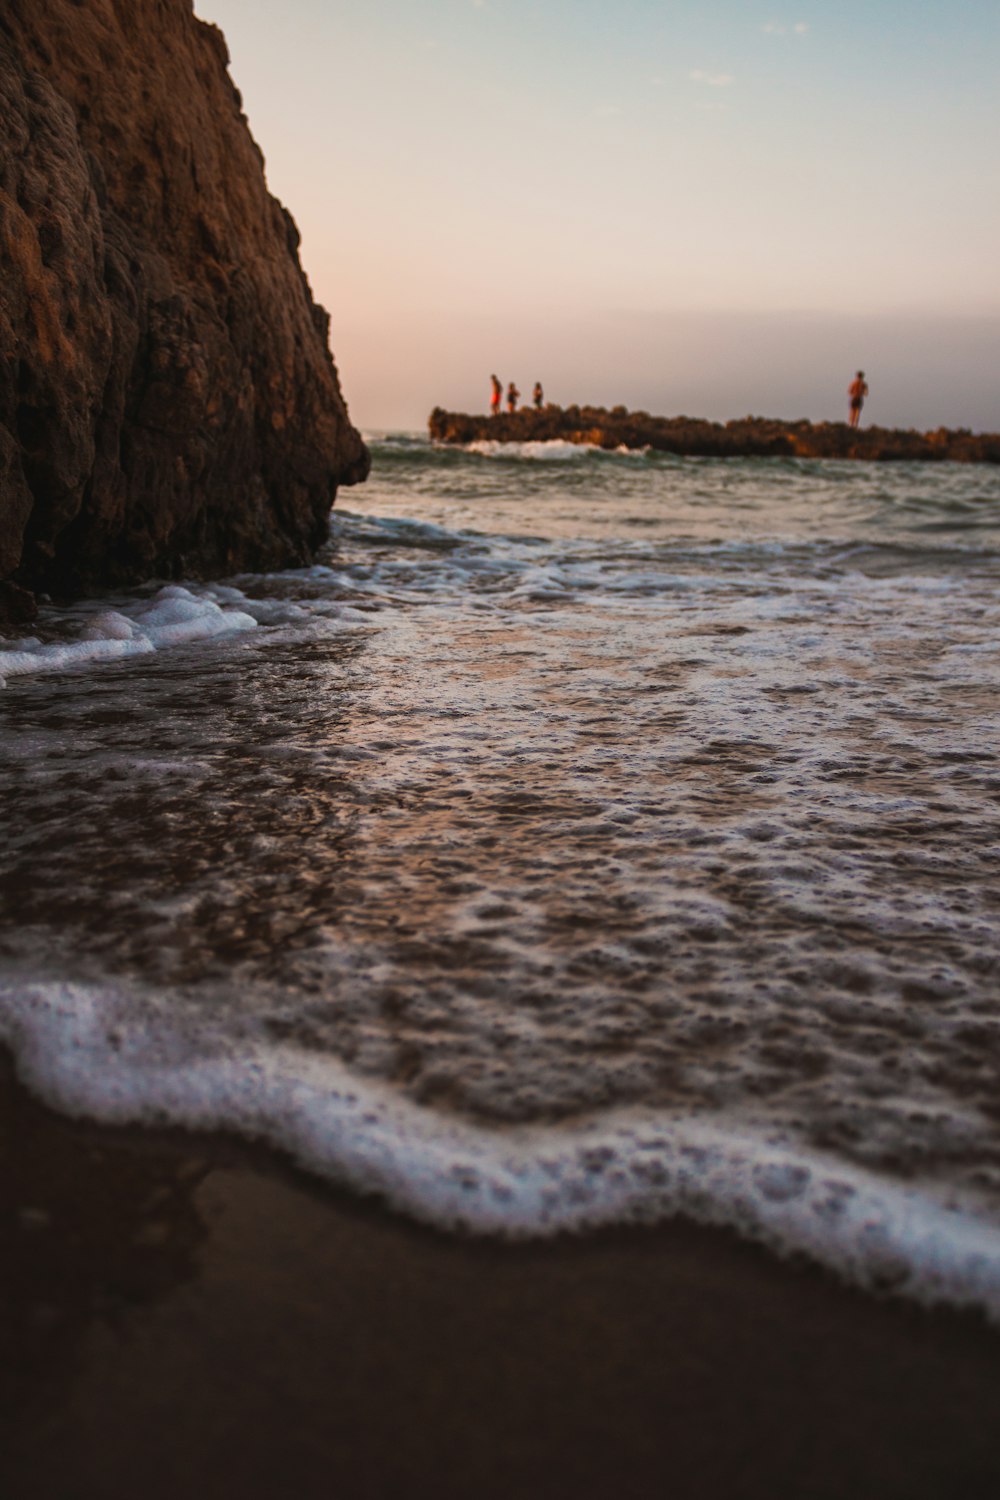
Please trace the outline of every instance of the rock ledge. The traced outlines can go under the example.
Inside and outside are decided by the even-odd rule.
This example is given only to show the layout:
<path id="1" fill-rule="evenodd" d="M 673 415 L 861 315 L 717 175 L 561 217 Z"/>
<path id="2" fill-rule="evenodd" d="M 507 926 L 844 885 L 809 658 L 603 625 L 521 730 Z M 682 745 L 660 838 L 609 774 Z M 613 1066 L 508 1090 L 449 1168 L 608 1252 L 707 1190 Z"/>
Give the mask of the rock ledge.
<path id="1" fill-rule="evenodd" d="M 929 433 L 869 427 L 854 430 L 846 423 L 789 422 L 752 416 L 722 424 L 688 417 L 654 417 L 643 411 L 629 412 L 625 407 L 605 408 L 547 406 L 538 411 L 532 408 L 496 417 L 452 413 L 436 407 L 428 420 L 431 439 L 454 445 L 486 440 L 513 442 L 558 440 L 604 448 L 651 449 L 681 455 L 713 457 L 779 456 L 892 461 L 1000 462 L 1000 434 L 981 434 L 943 428 Z"/>
<path id="2" fill-rule="evenodd" d="M 153 576 L 206 575 L 303 563 L 323 539 L 337 486 L 365 478 L 368 453 L 349 420 L 327 341 L 329 318 L 313 301 L 297 255 L 298 234 L 290 216 L 267 191 L 261 159 L 227 70 L 228 54 L 220 31 L 196 19 L 189 0 L 5 0 L 0 16 L 0 607 L 12 616 L 31 611 L 25 589 L 67 594 Z"/>

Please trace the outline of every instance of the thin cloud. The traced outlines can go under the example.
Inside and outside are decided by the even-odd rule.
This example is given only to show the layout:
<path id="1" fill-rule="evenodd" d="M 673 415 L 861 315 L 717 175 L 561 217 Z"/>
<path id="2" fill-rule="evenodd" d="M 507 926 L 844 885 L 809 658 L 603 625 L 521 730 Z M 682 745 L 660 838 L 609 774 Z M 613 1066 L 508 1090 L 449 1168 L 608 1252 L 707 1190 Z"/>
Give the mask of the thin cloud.
<path id="1" fill-rule="evenodd" d="M 807 23 L 799 21 L 790 26 L 771 19 L 760 28 L 766 34 L 782 36 L 790 34 L 802 36 L 808 33 L 809 27 Z"/>
<path id="2" fill-rule="evenodd" d="M 726 73 L 713 73 L 700 69 L 695 69 L 690 72 L 689 76 L 691 81 L 713 87 L 729 87 L 734 81 L 734 76 Z"/>

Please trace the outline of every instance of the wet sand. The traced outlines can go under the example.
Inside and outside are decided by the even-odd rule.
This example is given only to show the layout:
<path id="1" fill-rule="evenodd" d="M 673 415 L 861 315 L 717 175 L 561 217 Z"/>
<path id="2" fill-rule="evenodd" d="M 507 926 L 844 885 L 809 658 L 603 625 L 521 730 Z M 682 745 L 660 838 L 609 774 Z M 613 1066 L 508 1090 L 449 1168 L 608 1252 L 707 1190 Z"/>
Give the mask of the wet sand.
<path id="1" fill-rule="evenodd" d="M 37 1106 L 6 1072 L 0 1083 L 3 1324 L 0 1330 L 0 1491 L 7 1500 L 160 1497 L 384 1497 L 415 1493 L 446 1497 L 574 1496 L 852 1497 L 986 1496 L 1000 1486 L 1000 1335 L 978 1319 L 862 1296 L 809 1267 L 785 1264 L 729 1235 L 682 1223 L 518 1246 L 447 1238 L 306 1180 L 271 1157 L 227 1141 L 74 1125 Z"/>

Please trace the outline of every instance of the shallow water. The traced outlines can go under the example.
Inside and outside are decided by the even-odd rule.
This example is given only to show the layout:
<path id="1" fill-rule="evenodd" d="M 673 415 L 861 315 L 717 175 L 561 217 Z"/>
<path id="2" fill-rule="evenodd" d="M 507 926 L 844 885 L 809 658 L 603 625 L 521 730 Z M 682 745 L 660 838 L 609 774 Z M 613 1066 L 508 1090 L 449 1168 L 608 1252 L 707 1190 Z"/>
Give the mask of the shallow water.
<path id="1" fill-rule="evenodd" d="M 861 1280 L 1000 1308 L 1000 771 L 996 727 L 1000 607 L 1000 474 L 982 467 L 679 459 L 538 445 L 446 451 L 403 438 L 377 442 L 372 481 L 342 495 L 325 554 L 307 571 L 136 593 L 45 613 L 36 638 L 0 652 L 3 824 L 0 1021 L 35 1085 L 68 1107 L 112 1117 L 179 1118 L 267 1135 L 318 1168 L 438 1221 L 516 1233 L 684 1210 L 814 1254 Z"/>

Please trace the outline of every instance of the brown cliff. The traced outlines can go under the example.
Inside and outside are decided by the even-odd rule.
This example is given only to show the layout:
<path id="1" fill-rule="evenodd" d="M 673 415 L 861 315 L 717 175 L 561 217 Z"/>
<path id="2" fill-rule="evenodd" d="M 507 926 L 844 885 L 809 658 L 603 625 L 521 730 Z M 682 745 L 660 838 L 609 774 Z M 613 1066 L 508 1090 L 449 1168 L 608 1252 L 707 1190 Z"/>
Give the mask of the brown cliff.
<path id="1" fill-rule="evenodd" d="M 429 434 L 436 441 L 459 444 L 487 439 L 508 442 L 559 440 L 605 448 L 646 448 L 681 455 L 713 457 L 779 456 L 887 461 L 917 461 L 1000 462 L 1000 434 L 974 434 L 968 431 L 941 429 L 928 433 L 869 427 L 853 430 L 845 423 L 788 422 L 751 416 L 723 424 L 685 417 L 652 417 L 647 412 L 572 406 L 565 408 L 550 405 L 538 410 L 531 408 L 498 417 L 450 413 L 436 407 L 429 418 Z"/>
<path id="2" fill-rule="evenodd" d="M 369 455 L 349 420 L 327 341 L 329 316 L 314 303 L 297 255 L 298 235 L 290 215 L 267 193 L 261 159 L 227 70 L 228 54 L 220 31 L 194 18 L 191 0 L 0 0 L 0 581 L 0 610 L 26 602 L 15 586 L 65 593 L 156 575 L 214 574 L 302 562 L 322 540 L 337 486 L 364 479 Z"/>

